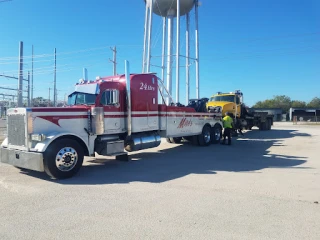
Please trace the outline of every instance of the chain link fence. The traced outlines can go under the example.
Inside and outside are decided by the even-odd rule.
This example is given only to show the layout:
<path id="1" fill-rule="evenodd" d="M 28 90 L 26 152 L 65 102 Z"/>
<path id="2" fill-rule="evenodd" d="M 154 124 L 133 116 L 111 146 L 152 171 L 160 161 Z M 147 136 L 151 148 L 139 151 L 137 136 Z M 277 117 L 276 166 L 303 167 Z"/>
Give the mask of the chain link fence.
<path id="1" fill-rule="evenodd" d="M 296 125 L 320 125 L 320 116 L 294 116 L 293 119 L 293 124 Z"/>

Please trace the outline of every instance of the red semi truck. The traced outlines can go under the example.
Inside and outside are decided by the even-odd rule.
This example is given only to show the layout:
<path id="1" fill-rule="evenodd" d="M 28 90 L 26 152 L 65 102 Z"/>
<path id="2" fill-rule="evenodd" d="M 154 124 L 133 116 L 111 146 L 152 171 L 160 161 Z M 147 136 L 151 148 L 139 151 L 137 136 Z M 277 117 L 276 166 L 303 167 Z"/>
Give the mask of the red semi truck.
<path id="1" fill-rule="evenodd" d="M 27 108 L 12 108 L 7 110 L 7 137 L 3 142 L 0 149 L 1 162 L 22 168 L 38 171 L 45 172 L 50 176 L 57 179 L 68 178 L 76 174 L 82 165 L 84 156 L 95 156 L 95 153 L 106 156 L 115 156 L 119 160 L 128 160 L 128 152 L 136 151 L 159 146 L 162 138 L 166 138 L 170 142 L 179 142 L 183 138 L 190 140 L 199 145 L 206 146 L 220 141 L 222 128 L 221 114 L 196 111 L 194 107 L 168 105 L 164 104 L 164 87 L 162 81 L 154 74 L 129 74 L 129 64 L 126 60 L 126 72 L 122 75 L 98 78 L 94 81 L 82 81 L 75 86 L 75 91 L 68 98 L 68 106 L 48 108 L 41 107 Z M 158 97 L 163 99 L 162 104 L 158 104 Z"/>

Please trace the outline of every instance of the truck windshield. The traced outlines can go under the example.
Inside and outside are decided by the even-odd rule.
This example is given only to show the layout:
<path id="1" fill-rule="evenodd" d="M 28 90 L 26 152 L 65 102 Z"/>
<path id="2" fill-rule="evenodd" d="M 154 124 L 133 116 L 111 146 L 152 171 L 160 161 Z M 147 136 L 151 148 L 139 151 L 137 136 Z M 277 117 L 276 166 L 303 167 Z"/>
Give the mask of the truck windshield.
<path id="1" fill-rule="evenodd" d="M 226 96 L 215 96 L 210 99 L 210 101 L 219 101 L 230 102 L 234 102 L 235 100 L 235 99 L 234 95 L 230 95 Z"/>
<path id="2" fill-rule="evenodd" d="M 69 94 L 68 101 L 68 105 L 93 105 L 95 104 L 96 96 L 95 94 L 79 93 L 74 93 L 70 95 Z"/>

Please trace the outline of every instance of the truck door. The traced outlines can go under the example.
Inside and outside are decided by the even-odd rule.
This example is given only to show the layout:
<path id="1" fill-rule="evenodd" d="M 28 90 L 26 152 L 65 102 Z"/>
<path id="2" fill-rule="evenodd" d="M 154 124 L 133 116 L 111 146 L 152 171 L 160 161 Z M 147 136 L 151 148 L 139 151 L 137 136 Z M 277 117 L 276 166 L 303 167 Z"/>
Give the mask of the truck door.
<path id="1" fill-rule="evenodd" d="M 158 103 L 155 101 L 157 100 L 154 96 L 154 94 L 150 94 L 149 99 L 151 99 L 147 102 L 148 118 L 148 126 L 151 128 L 158 128 L 158 124 L 159 119 L 158 112 Z"/>
<path id="2" fill-rule="evenodd" d="M 119 111 L 121 110 L 120 105 L 120 96 L 119 89 L 115 87 L 109 87 L 111 88 L 104 89 L 101 95 L 100 102 L 104 109 L 105 123 L 104 121 L 105 127 L 105 133 L 112 132 L 117 132 L 119 131 L 116 131 L 121 129 L 121 119 L 123 119 L 123 112 Z"/>

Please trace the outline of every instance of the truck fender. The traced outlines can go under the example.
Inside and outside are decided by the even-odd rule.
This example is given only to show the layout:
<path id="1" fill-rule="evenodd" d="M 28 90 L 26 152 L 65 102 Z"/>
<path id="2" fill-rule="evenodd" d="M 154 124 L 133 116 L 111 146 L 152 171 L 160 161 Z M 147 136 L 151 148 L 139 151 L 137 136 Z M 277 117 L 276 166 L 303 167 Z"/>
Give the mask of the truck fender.
<path id="1" fill-rule="evenodd" d="M 79 142 L 83 148 L 84 150 L 85 155 L 88 156 L 89 154 L 89 149 L 87 144 L 85 140 L 80 136 L 76 134 L 66 132 L 68 133 L 51 133 L 47 135 L 45 140 L 37 143 L 34 148 L 37 152 L 45 152 L 48 147 L 53 141 L 64 138 L 70 138 L 75 140 Z"/>

